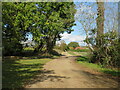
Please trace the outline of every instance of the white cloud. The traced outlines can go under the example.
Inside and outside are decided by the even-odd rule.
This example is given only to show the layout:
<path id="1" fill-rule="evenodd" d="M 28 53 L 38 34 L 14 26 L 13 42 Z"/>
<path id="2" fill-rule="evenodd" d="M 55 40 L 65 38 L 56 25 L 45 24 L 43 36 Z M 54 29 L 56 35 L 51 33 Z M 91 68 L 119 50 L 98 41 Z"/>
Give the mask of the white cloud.
<path id="1" fill-rule="evenodd" d="M 80 44 L 78 45 L 83 45 L 84 44 L 85 46 L 85 42 L 82 41 L 85 40 L 85 36 L 75 35 L 65 33 L 60 35 L 63 37 L 61 39 L 66 41 L 67 42 L 78 42 Z"/>

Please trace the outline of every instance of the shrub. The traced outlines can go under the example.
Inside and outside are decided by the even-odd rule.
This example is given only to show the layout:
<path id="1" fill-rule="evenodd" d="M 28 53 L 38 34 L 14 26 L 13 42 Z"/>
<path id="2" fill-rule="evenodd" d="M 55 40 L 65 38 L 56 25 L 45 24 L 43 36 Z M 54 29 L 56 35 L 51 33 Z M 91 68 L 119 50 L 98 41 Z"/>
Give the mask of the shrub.
<path id="1" fill-rule="evenodd" d="M 2 52 L 3 50 L 3 55 L 19 55 L 22 51 L 23 47 L 21 46 L 23 45 L 17 42 L 12 41 L 11 43 L 5 42 L 3 44 L 4 48 L 3 46 Z"/>
<path id="2" fill-rule="evenodd" d="M 81 56 L 77 58 L 77 61 L 82 61 L 89 62 L 90 59 L 86 56 Z"/>
<path id="3" fill-rule="evenodd" d="M 116 67 L 120 67 L 119 60 L 120 57 L 119 52 L 120 48 L 120 44 L 118 40 L 119 40 L 117 34 L 117 32 L 110 32 L 106 33 L 100 36 L 101 45 L 97 46 L 97 49 L 95 49 L 91 58 L 91 62 L 96 63 L 98 63 L 104 66 L 105 67 L 110 67 L 108 68 Z"/>

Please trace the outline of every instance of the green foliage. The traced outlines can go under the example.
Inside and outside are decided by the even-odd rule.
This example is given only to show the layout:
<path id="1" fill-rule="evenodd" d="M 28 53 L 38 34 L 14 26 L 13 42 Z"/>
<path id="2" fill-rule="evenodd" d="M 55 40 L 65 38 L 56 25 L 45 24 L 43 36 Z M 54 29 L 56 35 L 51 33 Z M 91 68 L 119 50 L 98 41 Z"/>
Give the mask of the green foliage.
<path id="1" fill-rule="evenodd" d="M 89 58 L 85 56 L 79 56 L 81 57 L 77 58 L 77 61 L 82 61 L 89 62 Z"/>
<path id="2" fill-rule="evenodd" d="M 71 28 L 74 24 L 74 17 L 75 11 L 73 2 L 51 2 L 53 3 L 49 2 L 44 2 L 46 3 L 43 3 L 37 6 L 40 7 L 41 15 L 42 13 L 44 18 L 42 22 L 41 20 L 42 25 L 41 23 L 41 28 L 39 28 L 41 32 L 40 33 L 42 33 L 44 36 L 40 38 L 41 39 L 37 41 L 41 41 L 43 42 L 44 40 L 44 44 L 46 47 L 46 51 L 48 52 L 52 51 L 53 47 L 55 46 L 55 42 L 61 38 L 60 34 L 65 32 L 65 31 L 69 33 L 74 30 L 71 29 Z M 40 32 L 36 32 L 38 33 Z"/>
<path id="3" fill-rule="evenodd" d="M 3 2 L 2 5 L 2 14 L 3 18 L 2 23 L 3 31 L 2 29 L 3 38 L 2 36 L 3 40 L 3 44 L 4 48 L 3 51 L 4 49 L 3 53 L 4 52 L 3 54 L 12 54 L 19 51 L 17 49 L 20 49 L 22 52 L 22 48 L 16 45 L 21 43 L 21 41 L 23 41 L 27 40 L 26 35 L 26 33 L 31 31 L 32 29 L 33 31 L 33 24 L 38 21 L 36 21 L 36 16 L 39 14 L 33 14 L 37 12 L 37 6 L 36 8 L 35 3 L 30 3 L 14 2 Z M 10 50 L 11 52 L 8 51 Z"/>
<path id="4" fill-rule="evenodd" d="M 8 45 L 8 42 L 7 41 L 3 41 L 4 43 L 3 42 L 4 47 L 2 49 L 4 55 L 17 55 L 15 54 L 20 55 L 20 51 L 21 53 L 23 48 L 22 46 L 19 42 L 11 41 Z"/>
<path id="5" fill-rule="evenodd" d="M 119 49 L 120 45 L 118 41 L 118 35 L 116 31 L 111 31 L 113 32 L 108 32 L 100 36 L 99 39 L 101 44 L 97 45 L 93 53 L 94 55 L 92 57 L 92 62 L 99 63 L 104 66 L 107 67 L 119 67 L 120 66 L 118 60 L 119 62 L 119 57 L 120 57 L 119 53 Z M 96 39 L 98 39 L 97 37 Z"/>
<path id="6" fill-rule="evenodd" d="M 79 63 L 88 67 L 90 67 L 94 69 L 100 69 L 101 66 L 100 66 L 96 64 L 90 63 L 90 58 L 87 56 L 81 56 L 76 59 L 78 63 Z"/>
<path id="7" fill-rule="evenodd" d="M 3 45 L 5 49 L 3 49 L 5 53 L 3 54 L 5 54 L 9 53 L 9 49 L 16 43 L 21 43 L 21 41 L 26 41 L 27 39 L 26 37 L 27 33 L 31 33 L 33 37 L 33 39 L 38 46 L 35 50 L 38 51 L 42 50 L 42 48 L 46 47 L 46 51 L 52 51 L 53 47 L 55 46 L 55 42 L 61 38 L 60 34 L 66 32 L 71 33 L 72 29 L 70 28 L 75 25 L 74 22 L 74 15 L 76 11 L 74 7 L 74 3 L 72 2 L 35 2 L 37 3 L 33 2 L 4 2 L 2 5 L 2 11 L 3 21 L 2 25 L 3 29 L 2 33 L 3 35 Z M 11 49 L 15 49 L 13 51 L 17 52 L 16 48 L 21 49 L 22 52 L 22 49 L 18 47 L 14 48 Z M 12 46 L 9 46 L 10 45 Z"/>
<path id="8" fill-rule="evenodd" d="M 92 29 L 90 33 L 91 36 L 86 40 L 84 41 L 87 42 L 92 45 L 92 46 L 94 49 L 94 51 L 91 51 L 91 62 L 99 64 L 105 67 L 113 68 L 114 67 L 120 67 L 119 61 L 118 63 L 120 57 L 119 52 L 120 48 L 119 50 L 120 45 L 118 40 L 119 40 L 117 31 L 114 30 L 112 31 L 107 32 L 103 34 L 99 35 L 99 37 L 95 37 L 96 33 L 97 33 L 97 29 Z"/>
<path id="9" fill-rule="evenodd" d="M 69 48 L 65 42 L 65 41 L 62 40 L 59 45 L 58 43 L 54 48 L 57 49 L 64 51 L 68 50 Z"/>
<path id="10" fill-rule="evenodd" d="M 70 42 L 68 45 L 68 47 L 73 47 L 74 48 L 79 47 L 79 44 L 76 42 Z"/>

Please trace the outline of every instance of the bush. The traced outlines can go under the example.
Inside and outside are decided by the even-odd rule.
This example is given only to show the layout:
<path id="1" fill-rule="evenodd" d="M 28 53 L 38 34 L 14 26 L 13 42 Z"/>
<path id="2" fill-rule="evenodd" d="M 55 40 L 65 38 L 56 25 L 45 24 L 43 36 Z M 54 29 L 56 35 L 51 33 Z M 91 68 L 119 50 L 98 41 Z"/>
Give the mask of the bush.
<path id="1" fill-rule="evenodd" d="M 89 62 L 89 58 L 85 56 L 79 56 L 81 57 L 77 58 L 77 61 L 82 61 Z"/>
<path id="2" fill-rule="evenodd" d="M 110 67 L 108 68 L 116 67 L 120 67 L 119 60 L 120 57 L 119 52 L 120 48 L 120 44 L 118 40 L 119 40 L 117 34 L 117 32 L 110 32 L 106 33 L 100 36 L 101 45 L 97 46 L 97 48 L 95 49 L 91 58 L 91 62 L 96 63 L 98 63 L 104 66 L 105 67 Z"/>
<path id="3" fill-rule="evenodd" d="M 22 48 L 22 44 L 15 42 L 7 43 L 9 42 L 4 42 L 3 45 L 4 46 L 2 50 L 3 51 L 3 55 L 18 55 L 22 52 L 23 46 Z"/>

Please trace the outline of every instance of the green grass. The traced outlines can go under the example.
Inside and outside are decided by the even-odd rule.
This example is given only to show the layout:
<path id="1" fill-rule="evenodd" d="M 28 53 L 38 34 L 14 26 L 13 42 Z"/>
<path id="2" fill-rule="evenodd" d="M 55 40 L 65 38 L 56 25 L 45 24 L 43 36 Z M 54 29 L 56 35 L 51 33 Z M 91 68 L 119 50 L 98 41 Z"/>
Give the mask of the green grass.
<path id="1" fill-rule="evenodd" d="M 85 56 L 80 56 L 82 57 L 78 57 L 77 60 L 78 63 L 87 67 L 94 69 L 98 71 L 103 72 L 107 74 L 109 74 L 115 76 L 120 76 L 120 71 L 113 69 L 104 68 L 101 66 L 96 64 L 90 63 L 89 62 L 89 58 Z"/>
<path id="2" fill-rule="evenodd" d="M 79 55 L 84 56 L 88 55 L 88 52 L 80 52 L 70 51 L 66 51 L 70 54 L 73 55 Z M 76 54 L 76 53 L 77 53 L 78 54 Z"/>
<path id="3" fill-rule="evenodd" d="M 67 52 L 72 55 L 76 55 L 74 52 L 70 51 Z"/>
<path id="4" fill-rule="evenodd" d="M 24 50 L 33 50 L 35 49 L 31 47 L 28 47 L 24 48 Z"/>
<path id="5" fill-rule="evenodd" d="M 2 64 L 3 71 L 3 75 L 2 79 L 3 83 L 2 81 L 3 86 L 1 87 L 6 88 L 21 88 L 25 86 L 23 85 L 25 85 L 30 81 L 37 75 L 41 73 L 41 69 L 42 69 L 44 64 L 52 60 L 50 59 L 27 59 L 25 60 L 22 59 L 18 60 L 6 60 L 2 63 L 3 65 Z"/>
<path id="6" fill-rule="evenodd" d="M 23 52 L 33 52 L 34 50 L 34 48 L 30 47 L 25 47 L 27 48 L 23 48 Z"/>
<path id="7" fill-rule="evenodd" d="M 78 49 L 76 50 L 70 49 L 70 51 L 79 52 L 87 52 L 91 50 L 88 49 Z"/>
<path id="8" fill-rule="evenodd" d="M 87 56 L 88 54 L 88 52 L 77 52 L 82 56 Z"/>

